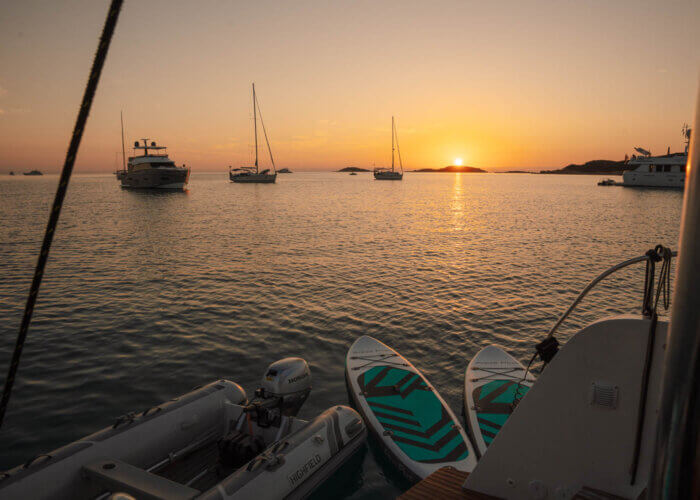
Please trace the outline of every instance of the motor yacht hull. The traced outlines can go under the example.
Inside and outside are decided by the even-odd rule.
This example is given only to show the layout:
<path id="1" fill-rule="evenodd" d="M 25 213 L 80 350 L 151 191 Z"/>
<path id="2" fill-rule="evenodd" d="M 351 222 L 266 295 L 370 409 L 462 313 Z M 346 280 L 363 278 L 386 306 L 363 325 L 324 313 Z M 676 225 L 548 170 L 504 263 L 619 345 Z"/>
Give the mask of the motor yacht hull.
<path id="1" fill-rule="evenodd" d="M 623 181 L 622 185 L 628 187 L 661 187 L 683 189 L 686 174 L 678 172 L 640 172 L 636 170 L 623 172 Z"/>
<path id="2" fill-rule="evenodd" d="M 121 181 L 122 188 L 141 189 L 156 189 L 179 190 L 184 189 L 187 184 L 189 176 L 189 170 L 181 168 L 150 168 L 135 171 L 117 172 L 117 179 Z"/>

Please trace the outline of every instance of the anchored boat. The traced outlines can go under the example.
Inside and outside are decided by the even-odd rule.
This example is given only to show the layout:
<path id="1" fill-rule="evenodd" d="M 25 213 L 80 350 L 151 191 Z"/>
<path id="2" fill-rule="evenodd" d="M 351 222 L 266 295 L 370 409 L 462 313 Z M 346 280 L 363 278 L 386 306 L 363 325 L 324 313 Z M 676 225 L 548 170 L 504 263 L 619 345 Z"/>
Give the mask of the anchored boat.
<path id="1" fill-rule="evenodd" d="M 155 141 L 148 143 L 149 139 L 144 138 L 141 145 L 138 140 L 134 144 L 134 156 L 129 157 L 126 167 L 116 173 L 116 178 L 120 181 L 123 188 L 144 189 L 162 189 L 181 190 L 185 188 L 189 179 L 190 169 L 184 166 L 177 166 L 168 156 L 166 147 L 157 145 Z M 136 154 L 136 150 L 141 150 L 144 154 Z"/>
<path id="2" fill-rule="evenodd" d="M 638 152 L 628 161 L 628 165 L 637 167 L 632 170 L 623 171 L 623 186 L 630 187 L 651 187 L 684 188 L 689 144 L 692 130 L 685 124 L 682 131 L 685 141 L 685 152 L 670 153 L 660 156 L 652 156 L 650 151 L 638 147 L 634 149 Z"/>
<path id="3" fill-rule="evenodd" d="M 402 162 L 400 152 L 394 118 L 392 115 L 392 151 L 391 168 L 380 167 L 372 169 L 375 180 L 402 180 L 403 174 Z M 398 154 L 400 171 L 395 170 L 395 148 Z"/>
<path id="4" fill-rule="evenodd" d="M 245 166 L 234 169 L 229 165 L 229 175 L 230 181 L 237 183 L 275 183 L 277 174 L 271 149 L 257 99 L 254 83 L 252 84 L 253 100 L 254 128 L 255 154 L 255 161 L 254 166 Z M 272 167 L 272 173 L 269 169 L 259 170 L 258 142 L 257 119 L 259 114 Z"/>
<path id="5" fill-rule="evenodd" d="M 3 474 L 0 480 L 0 497 L 43 499 L 104 498 L 109 494 L 125 493 L 137 498 L 173 499 L 304 498 L 327 479 L 361 447 L 366 437 L 366 430 L 360 415 L 346 406 L 334 406 L 308 422 L 295 417 L 311 391 L 311 375 L 307 363 L 299 358 L 287 358 L 269 365 L 253 400 L 249 401 L 243 388 L 227 380 L 216 381 L 165 403 L 120 417 L 109 427 L 47 454 L 39 456 Z"/>

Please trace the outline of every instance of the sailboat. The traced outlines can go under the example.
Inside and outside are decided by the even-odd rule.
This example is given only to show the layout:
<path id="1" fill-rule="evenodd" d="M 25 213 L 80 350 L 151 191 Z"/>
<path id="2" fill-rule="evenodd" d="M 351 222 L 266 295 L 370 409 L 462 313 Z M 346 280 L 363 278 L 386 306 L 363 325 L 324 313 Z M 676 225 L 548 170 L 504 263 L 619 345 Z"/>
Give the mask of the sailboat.
<path id="1" fill-rule="evenodd" d="M 254 122 L 255 152 L 255 162 L 254 166 L 246 166 L 235 169 L 229 168 L 229 177 L 232 182 L 239 183 L 275 183 L 277 174 L 272 153 L 263 120 L 257 100 L 254 83 L 252 84 L 253 100 Z M 258 114 L 260 117 L 265 139 L 272 166 L 272 174 L 269 169 L 259 170 L 257 118 Z"/>
<path id="2" fill-rule="evenodd" d="M 375 180 L 402 180 L 403 174 L 403 170 L 400 152 L 398 145 L 398 138 L 396 130 L 394 117 L 392 115 L 392 154 L 391 169 L 385 168 L 386 167 L 375 168 L 373 172 Z M 394 153 L 397 149 L 399 162 L 400 171 L 395 169 L 395 157 Z"/>

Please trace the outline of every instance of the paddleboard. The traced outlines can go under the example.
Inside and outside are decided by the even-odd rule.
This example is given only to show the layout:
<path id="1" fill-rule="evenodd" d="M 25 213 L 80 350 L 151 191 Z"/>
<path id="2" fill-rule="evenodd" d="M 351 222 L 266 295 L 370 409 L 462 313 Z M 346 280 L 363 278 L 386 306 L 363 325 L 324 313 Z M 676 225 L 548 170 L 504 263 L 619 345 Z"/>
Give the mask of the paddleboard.
<path id="1" fill-rule="evenodd" d="M 352 401 L 362 416 L 368 428 L 386 455 L 409 480 L 417 481 L 446 466 L 451 466 L 470 473 L 476 465 L 476 456 L 472 445 L 455 415 L 438 393 L 417 368 L 395 351 L 381 342 L 369 336 L 361 336 L 349 349 L 346 360 L 346 381 Z"/>
<path id="2" fill-rule="evenodd" d="M 484 348 L 472 359 L 466 370 L 464 388 L 464 410 L 471 437 L 481 457 L 487 448 L 510 416 L 517 403 L 528 391 L 535 380 L 531 373 L 526 374 L 525 368 L 521 363 L 499 347 L 492 345 Z"/>

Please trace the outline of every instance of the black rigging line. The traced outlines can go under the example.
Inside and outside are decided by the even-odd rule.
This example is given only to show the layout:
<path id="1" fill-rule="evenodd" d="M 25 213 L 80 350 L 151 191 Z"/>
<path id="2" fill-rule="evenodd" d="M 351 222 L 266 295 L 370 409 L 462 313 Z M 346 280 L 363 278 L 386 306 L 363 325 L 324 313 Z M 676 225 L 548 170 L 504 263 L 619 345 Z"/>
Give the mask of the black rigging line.
<path id="1" fill-rule="evenodd" d="M 18 368 L 21 355 L 31 321 L 34 308 L 41 283 L 53 238 L 80 144 L 82 136 L 96 91 L 99 80 L 114 32 L 122 5 L 124 0 L 112 0 L 109 9 L 97 50 L 85 89 L 81 105 L 68 150 L 50 215 L 23 316 L 0 402 L 0 427 L 2 426 Z"/>

